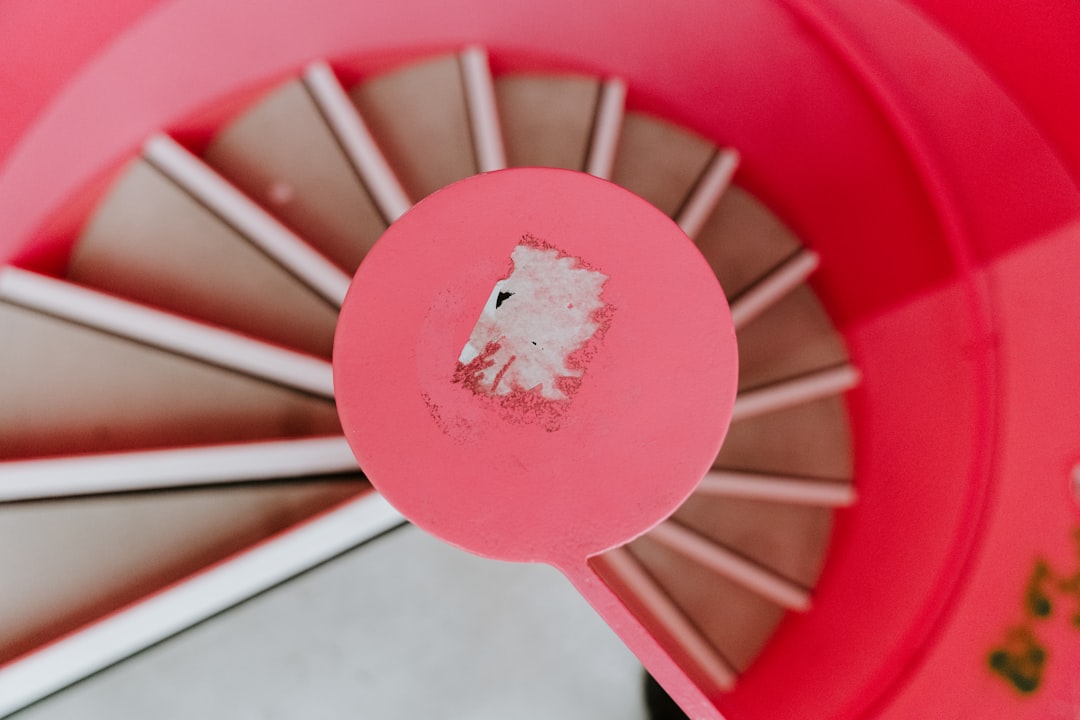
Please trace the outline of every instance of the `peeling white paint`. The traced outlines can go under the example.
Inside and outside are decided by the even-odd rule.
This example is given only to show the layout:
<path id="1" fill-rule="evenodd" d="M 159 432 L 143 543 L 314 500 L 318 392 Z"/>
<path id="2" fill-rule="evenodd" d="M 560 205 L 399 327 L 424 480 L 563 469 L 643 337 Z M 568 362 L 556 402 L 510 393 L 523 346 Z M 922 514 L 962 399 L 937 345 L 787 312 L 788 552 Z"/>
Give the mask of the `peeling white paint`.
<path id="1" fill-rule="evenodd" d="M 557 249 L 523 242 L 511 254 L 513 269 L 507 278 L 496 283 L 458 359 L 469 378 L 468 384 L 478 393 L 503 397 L 517 391 L 531 391 L 548 400 L 568 400 L 562 380 L 580 378 L 585 369 L 571 357 L 584 348 L 600 327 L 596 313 L 606 306 L 600 295 L 608 276 L 587 267 L 577 258 L 561 254 Z"/>

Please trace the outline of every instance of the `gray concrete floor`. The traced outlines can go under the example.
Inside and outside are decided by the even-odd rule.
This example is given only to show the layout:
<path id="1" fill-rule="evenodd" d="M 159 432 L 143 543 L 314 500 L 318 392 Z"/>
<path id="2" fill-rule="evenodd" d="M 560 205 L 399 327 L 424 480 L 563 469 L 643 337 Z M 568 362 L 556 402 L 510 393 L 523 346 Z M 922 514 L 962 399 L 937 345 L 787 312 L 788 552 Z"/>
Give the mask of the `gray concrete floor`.
<path id="1" fill-rule="evenodd" d="M 543 566 L 505 564 L 472 557 L 407 526 L 248 602 L 17 714 L 17 720 L 225 718 L 243 720 L 371 718 L 386 719 L 644 720 L 639 664 L 558 572 Z"/>

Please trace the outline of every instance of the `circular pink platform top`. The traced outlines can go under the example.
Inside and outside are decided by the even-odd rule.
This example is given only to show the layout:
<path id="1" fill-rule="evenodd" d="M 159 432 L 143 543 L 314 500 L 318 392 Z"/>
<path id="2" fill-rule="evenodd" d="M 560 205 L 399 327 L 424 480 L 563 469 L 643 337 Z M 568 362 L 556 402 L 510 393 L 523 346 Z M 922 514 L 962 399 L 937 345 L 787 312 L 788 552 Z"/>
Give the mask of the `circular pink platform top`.
<path id="1" fill-rule="evenodd" d="M 341 312 L 333 354 L 336 395 L 344 430 L 362 468 L 379 491 L 411 521 L 444 540 L 479 554 L 507 560 L 543 561 L 563 567 L 634 538 L 662 520 L 684 500 L 711 465 L 728 427 L 737 385 L 737 348 L 728 306 L 713 273 L 686 235 L 666 216 L 630 192 L 587 174 L 529 167 L 474 176 L 429 196 L 391 226 L 360 266 Z"/>

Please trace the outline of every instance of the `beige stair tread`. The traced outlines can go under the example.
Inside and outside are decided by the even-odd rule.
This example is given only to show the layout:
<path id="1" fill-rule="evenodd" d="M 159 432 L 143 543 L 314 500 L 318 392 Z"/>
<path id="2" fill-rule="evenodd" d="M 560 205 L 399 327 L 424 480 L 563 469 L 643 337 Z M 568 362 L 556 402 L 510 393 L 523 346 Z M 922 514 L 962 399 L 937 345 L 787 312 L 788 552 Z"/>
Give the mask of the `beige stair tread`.
<path id="1" fill-rule="evenodd" d="M 740 187 L 732 186 L 727 189 L 695 240 L 697 245 L 712 267 L 729 299 L 737 297 L 754 282 L 802 247 L 795 235 L 762 203 Z"/>
<path id="2" fill-rule="evenodd" d="M 581 170 L 585 164 L 599 91 L 599 82 L 594 78 L 579 76 L 560 76 L 525 74 L 509 74 L 494 79 L 509 167 L 539 166 Z"/>
<path id="3" fill-rule="evenodd" d="M 362 82 L 350 90 L 350 94 L 391 166 L 395 170 L 407 193 L 416 201 L 448 184 L 477 173 L 461 71 L 457 56 L 448 55 L 413 63 Z"/>
<path id="4" fill-rule="evenodd" d="M 114 185 L 83 232 L 69 265 L 68 278 L 78 283 L 324 357 L 330 357 L 336 320 L 335 310 L 148 164 L 136 160 Z"/>
<path id="5" fill-rule="evenodd" d="M 831 479 L 852 478 L 852 448 L 847 413 L 843 398 L 834 396 L 735 423 L 731 426 L 713 467 Z"/>
<path id="6" fill-rule="evenodd" d="M 0 663 L 196 571 L 365 489 L 366 482 L 336 480 L 306 483 L 257 485 L 50 501 L 0 507 L 0 608 Z"/>
<path id="7" fill-rule="evenodd" d="M 715 147 L 705 139 L 669 123 L 639 112 L 629 112 L 625 115 L 611 180 L 642 197 L 670 216 L 674 217 L 715 153 Z"/>
<path id="8" fill-rule="evenodd" d="M 811 289 L 805 285 L 798 287 L 738 332 L 739 372 L 739 389 L 750 389 L 825 368 L 842 364 L 849 359 L 842 339 Z"/>
<path id="9" fill-rule="evenodd" d="M 354 272 L 363 257 L 385 229 L 386 224 L 330 130 L 301 80 L 293 80 L 278 88 L 220 131 L 205 150 L 203 157 L 208 163 L 331 260 L 347 271 Z"/>
<path id="10" fill-rule="evenodd" d="M 632 543 L 630 550 L 682 611 L 724 658 L 738 671 L 744 671 L 758 655 L 771 637 L 786 612 L 777 605 L 651 540 L 646 536 Z"/>
<path id="11" fill-rule="evenodd" d="M 69 453 L 89 452 L 339 433 L 340 428 L 333 403 L 23 309 L 0 303 L 0 336 L 5 338 L 4 372 L 0 376 L 0 459 Z"/>
<path id="12" fill-rule="evenodd" d="M 694 495 L 673 516 L 679 523 L 770 570 L 794 581 L 805 588 L 813 588 L 817 581 L 827 549 L 832 525 L 832 510 L 827 508 L 700 495 Z"/>

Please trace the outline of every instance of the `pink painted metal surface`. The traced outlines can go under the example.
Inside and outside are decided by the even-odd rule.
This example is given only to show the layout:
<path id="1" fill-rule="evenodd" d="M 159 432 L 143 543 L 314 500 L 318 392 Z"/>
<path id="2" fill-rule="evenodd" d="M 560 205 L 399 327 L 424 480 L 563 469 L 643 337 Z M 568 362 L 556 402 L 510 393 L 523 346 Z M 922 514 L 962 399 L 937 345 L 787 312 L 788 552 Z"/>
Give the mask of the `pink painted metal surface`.
<path id="1" fill-rule="evenodd" d="M 24 22 L 0 22 L 0 47 L 21 49 L 4 66 L 18 80 L 17 113 L 5 115 L 0 176 L 0 259 L 55 270 L 63 267 L 69 245 L 107 175 L 157 129 L 175 129 L 196 142 L 256 92 L 317 57 L 329 57 L 348 79 L 364 78 L 404 58 L 480 42 L 491 49 L 493 69 L 574 69 L 627 78 L 630 106 L 660 113 L 742 153 L 739 181 L 774 207 L 823 259 L 814 285 L 841 325 L 865 384 L 852 395 L 860 504 L 839 516 L 832 552 L 810 614 L 788 618 L 764 655 L 716 705 L 732 719 L 922 717 L 929 711 L 957 717 L 1064 718 L 1076 715 L 1078 644 L 1060 615 L 1035 629 L 1050 640 L 1045 679 L 1039 691 L 1021 693 L 987 665 L 987 658 L 1012 627 L 1026 622 L 1022 601 L 1032 565 L 1042 554 L 1067 574 L 1073 554 L 1069 532 L 1080 520 L 1066 494 L 1067 474 L 1080 457 L 1074 422 L 1080 396 L 1067 383 L 1078 340 L 1060 327 L 1077 313 L 1067 295 L 1077 273 L 1080 157 L 1074 129 L 1080 121 L 1075 83 L 1077 8 L 1063 0 L 998 1 L 997 12 L 974 13 L 965 0 L 921 0 L 918 4 L 804 0 L 619 4 L 472 2 L 452 8 L 418 1 L 379 6 L 334 0 L 262 3 L 257 14 L 240 4 L 177 0 L 134 22 L 151 3 L 127 3 L 114 14 L 80 3 L 56 3 L 74 31 L 56 31 L 44 65 Z M 9 3 L 30 18 L 40 3 Z"/>
<path id="2" fill-rule="evenodd" d="M 518 169 L 480 175 L 445 188 L 419 203 L 386 232 L 359 268 L 342 311 L 335 340 L 334 369 L 339 415 L 365 472 L 387 499 L 423 529 L 474 552 L 506 560 L 542 561 L 565 567 L 640 535 L 680 505 L 704 475 L 718 451 L 732 411 L 737 377 L 737 352 L 729 312 L 718 283 L 698 251 L 670 219 L 626 190 L 584 174 L 552 169 Z M 486 362 L 493 381 L 479 390 L 461 381 L 462 351 L 490 313 L 496 330 L 485 343 L 513 350 L 468 358 L 468 366 Z M 519 277 L 530 254 L 555 254 L 570 273 L 596 277 L 596 283 L 564 283 L 564 274 L 548 271 L 533 289 Z M 530 361 L 524 348 L 564 352 L 549 380 L 529 374 L 525 383 L 513 388 L 508 371 Z M 581 324 L 570 306 L 588 305 L 594 332 L 566 343 L 560 333 L 564 312 L 575 329 Z"/>
<path id="3" fill-rule="evenodd" d="M 495 559 L 546 562 L 561 570 L 683 706 L 700 718 L 721 718 L 712 701 L 681 669 L 672 655 L 587 564 L 589 557 L 631 540 L 653 527 L 682 503 L 711 466 L 731 418 L 738 376 L 735 334 L 726 300 L 705 260 L 674 221 L 632 193 L 586 174 L 554 169 L 527 168 L 483 174 L 456 183 L 422 200 L 385 233 L 358 269 L 338 323 L 334 354 L 336 398 L 345 433 L 370 481 L 400 512 L 425 530 L 460 547 Z"/>

